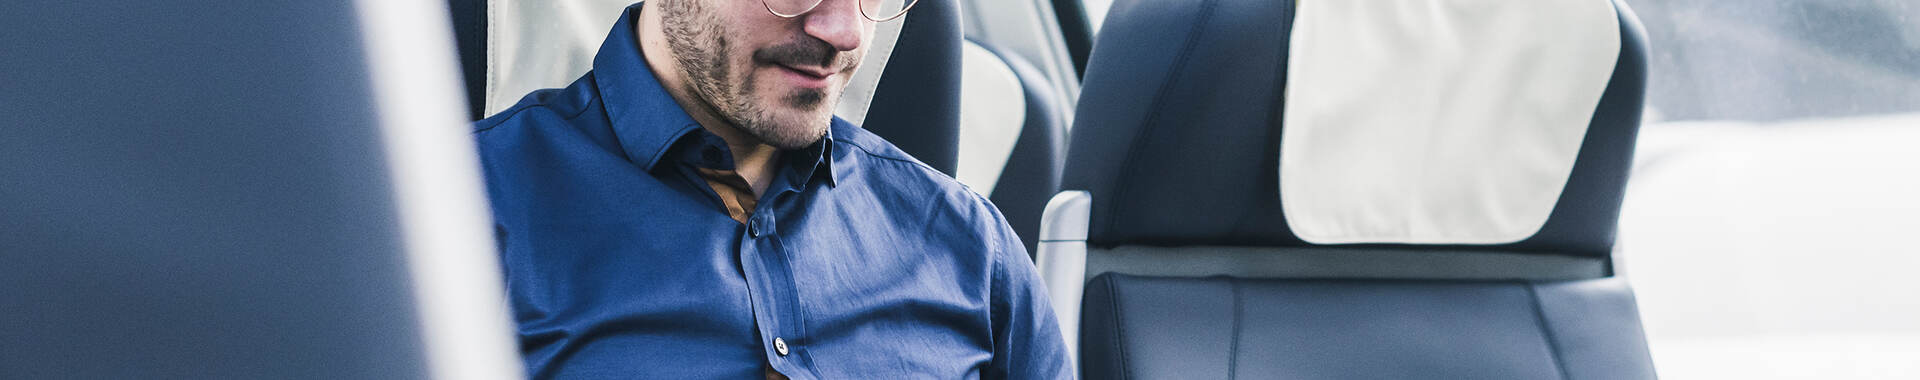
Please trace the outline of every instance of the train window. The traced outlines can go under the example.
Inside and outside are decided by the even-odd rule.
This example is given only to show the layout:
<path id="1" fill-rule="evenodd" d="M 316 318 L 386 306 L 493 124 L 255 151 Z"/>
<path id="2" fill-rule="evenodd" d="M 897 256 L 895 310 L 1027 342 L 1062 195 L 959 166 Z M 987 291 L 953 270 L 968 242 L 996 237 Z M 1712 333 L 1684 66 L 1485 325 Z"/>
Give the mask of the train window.
<path id="1" fill-rule="evenodd" d="M 1652 46 L 1648 107 L 1619 231 L 1623 272 L 1633 279 L 1658 370 L 1672 378 L 1920 378 L 1920 296 L 1920 280 L 1899 270 L 1920 265 L 1919 249 L 1899 238 L 1920 229 L 1913 215 L 1920 212 L 1920 151 L 1911 148 L 1920 142 L 1920 6 L 1905 0 L 1826 1 L 1822 0 L 1628 0 L 1644 23 Z"/>

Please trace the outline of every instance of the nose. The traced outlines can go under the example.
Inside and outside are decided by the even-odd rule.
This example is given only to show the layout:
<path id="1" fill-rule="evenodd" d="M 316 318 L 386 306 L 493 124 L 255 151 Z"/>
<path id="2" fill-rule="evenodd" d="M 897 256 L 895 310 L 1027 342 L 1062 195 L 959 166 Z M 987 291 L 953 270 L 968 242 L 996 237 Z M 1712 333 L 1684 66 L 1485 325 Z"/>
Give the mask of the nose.
<path id="1" fill-rule="evenodd" d="M 862 43 L 864 25 L 867 21 L 860 13 L 858 0 L 826 0 L 804 16 L 804 33 L 830 44 L 838 51 L 851 51 L 859 48 Z"/>

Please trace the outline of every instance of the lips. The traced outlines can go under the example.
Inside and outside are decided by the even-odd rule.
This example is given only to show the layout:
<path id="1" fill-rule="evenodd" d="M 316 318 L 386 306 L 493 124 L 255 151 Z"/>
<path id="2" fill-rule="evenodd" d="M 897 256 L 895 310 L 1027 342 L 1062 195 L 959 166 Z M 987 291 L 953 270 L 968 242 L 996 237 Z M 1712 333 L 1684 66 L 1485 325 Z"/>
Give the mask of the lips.
<path id="1" fill-rule="evenodd" d="M 816 67 L 781 64 L 774 64 L 775 71 L 779 72 L 779 77 L 787 83 L 797 88 L 814 89 L 824 89 L 832 85 L 831 77 L 836 73 Z"/>
<path id="2" fill-rule="evenodd" d="M 775 64 L 782 68 L 796 73 L 814 78 L 823 80 L 833 75 L 835 72 L 821 68 L 784 64 Z"/>

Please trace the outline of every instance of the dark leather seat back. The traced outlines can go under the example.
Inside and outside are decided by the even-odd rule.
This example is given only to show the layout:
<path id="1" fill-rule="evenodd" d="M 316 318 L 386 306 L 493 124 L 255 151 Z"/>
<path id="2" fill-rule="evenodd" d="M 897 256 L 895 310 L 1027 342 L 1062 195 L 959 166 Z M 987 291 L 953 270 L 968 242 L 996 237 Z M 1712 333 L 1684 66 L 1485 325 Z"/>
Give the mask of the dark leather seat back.
<path id="1" fill-rule="evenodd" d="M 1329 78 L 1329 70 L 1405 67 L 1426 61 L 1342 61 L 1292 55 L 1354 45 L 1358 55 L 1454 48 L 1410 37 L 1401 45 L 1365 39 L 1394 34 L 1336 34 L 1323 27 L 1309 36 L 1298 34 L 1295 2 L 1256 0 L 1121 0 L 1112 7 L 1092 54 L 1076 116 L 1063 188 L 1044 216 L 1038 260 L 1064 324 L 1073 331 L 1084 378 L 1535 378 L 1624 379 L 1654 377 L 1632 292 L 1611 269 L 1614 233 L 1644 96 L 1646 52 L 1639 24 L 1624 4 L 1602 0 L 1561 1 L 1586 7 L 1619 49 L 1574 66 L 1602 65 L 1591 80 L 1464 81 L 1477 75 L 1528 75 L 1535 70 L 1573 70 L 1522 51 L 1501 70 L 1308 87 L 1306 80 Z M 1514 120 L 1571 109 L 1537 96 L 1575 93 L 1578 123 L 1538 127 L 1568 132 L 1572 141 L 1530 137 L 1532 123 L 1488 139 L 1464 138 L 1475 123 L 1392 125 L 1381 146 L 1412 146 L 1417 152 L 1299 144 L 1373 133 L 1366 124 L 1383 116 L 1443 121 L 1456 110 L 1486 120 Z M 1456 170 L 1396 156 L 1453 151 L 1529 154 L 1552 150 L 1566 165 L 1553 170 Z M 1431 88 L 1446 94 L 1395 105 L 1334 104 L 1364 111 L 1313 115 L 1301 105 L 1356 93 L 1355 99 L 1398 96 Z M 1535 204 L 1522 207 L 1508 183 L 1553 184 Z M 1380 178 L 1328 192 L 1313 186 L 1372 175 L 1382 166 L 1407 176 Z M 1473 97 L 1489 94 L 1530 94 L 1496 108 L 1472 108 Z M 1511 17 L 1473 14 L 1463 11 L 1496 28 Z M 1405 6 L 1401 3 L 1365 2 L 1344 9 Z M 1416 203 L 1434 192 L 1445 194 L 1438 203 Z M 1534 221 L 1516 230 L 1514 214 Z M 1472 47 L 1471 38 L 1442 41 Z M 1305 1 L 1302 7 L 1326 6 L 1332 3 Z"/>
<path id="2" fill-rule="evenodd" d="M 948 175 L 954 174 L 958 162 L 959 150 L 962 39 L 959 8 L 956 0 L 920 0 L 906 17 L 893 51 L 876 87 L 862 127 L 882 137 L 929 166 Z"/>

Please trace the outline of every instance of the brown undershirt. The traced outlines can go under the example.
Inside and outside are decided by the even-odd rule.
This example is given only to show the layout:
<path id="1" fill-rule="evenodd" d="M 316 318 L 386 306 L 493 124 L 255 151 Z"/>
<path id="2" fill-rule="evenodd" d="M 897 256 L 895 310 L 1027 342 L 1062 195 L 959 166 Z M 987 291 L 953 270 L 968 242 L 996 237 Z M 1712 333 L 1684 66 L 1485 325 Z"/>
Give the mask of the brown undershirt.
<path id="1" fill-rule="evenodd" d="M 729 216 L 740 223 L 745 224 L 752 215 L 757 204 L 757 199 L 748 182 L 734 170 L 724 170 L 704 168 L 696 168 L 699 174 L 722 201 Z"/>

